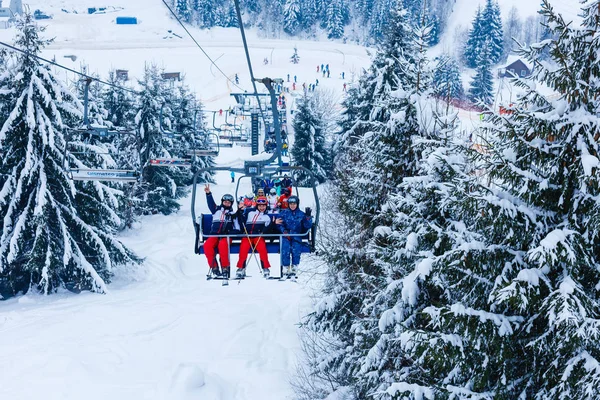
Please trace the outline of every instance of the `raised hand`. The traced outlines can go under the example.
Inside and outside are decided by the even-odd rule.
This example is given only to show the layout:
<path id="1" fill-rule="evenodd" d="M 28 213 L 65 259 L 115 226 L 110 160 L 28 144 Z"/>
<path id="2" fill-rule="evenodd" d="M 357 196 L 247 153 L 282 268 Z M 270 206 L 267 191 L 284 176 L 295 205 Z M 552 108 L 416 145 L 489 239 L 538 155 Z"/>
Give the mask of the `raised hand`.
<path id="1" fill-rule="evenodd" d="M 206 183 L 208 184 L 205 184 L 204 190 L 206 194 L 207 194 L 211 193 L 210 186 L 210 184 Z"/>

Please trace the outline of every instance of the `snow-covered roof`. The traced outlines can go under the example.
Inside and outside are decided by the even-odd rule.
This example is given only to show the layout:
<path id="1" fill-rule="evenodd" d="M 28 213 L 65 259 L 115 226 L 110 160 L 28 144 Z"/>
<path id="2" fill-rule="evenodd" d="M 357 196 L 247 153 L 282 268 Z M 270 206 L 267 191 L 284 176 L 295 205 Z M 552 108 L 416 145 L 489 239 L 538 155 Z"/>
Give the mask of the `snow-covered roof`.
<path id="1" fill-rule="evenodd" d="M 533 69 L 533 65 L 525 59 L 517 55 L 509 55 L 506 62 L 502 65 L 502 67 L 506 67 L 510 65 L 519 60 L 531 71 Z"/>

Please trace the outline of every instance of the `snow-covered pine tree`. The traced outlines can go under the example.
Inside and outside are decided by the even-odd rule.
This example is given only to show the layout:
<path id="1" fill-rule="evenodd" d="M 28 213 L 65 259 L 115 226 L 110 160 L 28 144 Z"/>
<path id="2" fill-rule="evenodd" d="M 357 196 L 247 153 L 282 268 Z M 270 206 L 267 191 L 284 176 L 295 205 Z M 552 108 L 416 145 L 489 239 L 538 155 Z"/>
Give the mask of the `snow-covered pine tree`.
<path id="1" fill-rule="evenodd" d="M 325 146 L 325 133 L 323 127 L 323 121 L 319 120 L 319 115 L 314 109 L 314 103 L 311 98 L 306 93 L 299 103 L 297 111 L 295 112 L 292 124 L 294 135 L 294 143 L 291 151 L 291 155 L 295 165 L 302 166 L 313 172 L 318 182 L 323 184 L 327 177 L 327 171 L 325 165 L 328 158 L 327 150 Z M 294 176 L 299 186 L 311 185 L 314 183 L 312 177 L 306 173 L 299 171 Z"/>
<path id="2" fill-rule="evenodd" d="M 102 93 L 102 102 L 107 113 L 106 122 L 108 122 L 114 127 L 129 128 L 133 128 L 133 116 L 134 118 L 133 107 L 134 101 L 132 93 L 113 87 L 116 86 L 127 86 L 123 80 L 117 78 L 115 70 L 109 70 L 107 82 L 115 86 L 104 85 Z"/>
<path id="3" fill-rule="evenodd" d="M 458 64 L 453 58 L 446 54 L 442 54 L 436 59 L 437 63 L 434 70 L 432 83 L 434 95 L 442 99 L 449 104 L 453 99 L 460 100 L 464 95 L 464 90 Z"/>
<path id="4" fill-rule="evenodd" d="M 374 212 L 379 209 L 403 178 L 414 173 L 415 154 L 411 151 L 410 138 L 418 129 L 415 104 L 410 100 L 410 94 L 420 83 L 421 63 L 417 46 L 417 37 L 407 21 L 407 14 L 399 1 L 388 28 L 388 36 L 374 60 L 369 73 L 363 82 L 367 85 L 364 91 L 369 110 L 369 117 L 355 126 L 364 132 L 356 142 L 356 155 L 361 161 L 354 160 L 351 176 L 362 177 L 348 183 L 348 190 L 355 193 L 347 198 L 352 201 L 359 196 L 361 201 L 352 205 L 366 221 L 370 221 Z"/>
<path id="5" fill-rule="evenodd" d="M 189 158 L 189 150 L 203 148 L 205 141 L 206 131 L 202 117 L 202 105 L 189 88 L 184 79 L 175 89 L 170 101 L 172 116 L 171 127 L 181 135 L 174 144 L 173 154 L 178 157 L 183 158 Z M 190 171 L 181 170 L 187 174 L 186 179 L 187 184 L 191 184 L 193 175 L 198 169 L 211 167 L 215 165 L 214 157 L 210 156 L 195 156 L 193 159 L 193 165 Z M 206 171 L 198 179 L 198 183 L 209 182 L 213 182 L 213 173 Z"/>
<path id="6" fill-rule="evenodd" d="M 300 16 L 300 30 L 309 32 L 314 26 L 320 17 L 317 13 L 317 0 L 298 0 Z"/>
<path id="7" fill-rule="evenodd" d="M 492 64 L 498 63 L 502 58 L 504 54 L 504 36 L 500 8 L 498 2 L 495 0 L 486 0 L 486 4 L 482 12 L 482 27 L 483 41 L 479 44 L 481 45 L 485 42 L 489 44 L 490 60 Z"/>
<path id="8" fill-rule="evenodd" d="M 189 0 L 175 0 L 175 11 L 178 16 L 184 21 L 189 23 L 192 22 L 192 12 L 191 7 L 189 3 Z"/>
<path id="9" fill-rule="evenodd" d="M 340 166 L 336 176 L 345 175 L 333 184 L 336 202 L 332 209 L 340 213 L 333 219 L 344 221 L 343 231 L 327 235 L 323 245 L 327 250 L 323 253 L 328 265 L 327 277 L 322 298 L 308 322 L 308 326 L 336 345 L 330 353 L 316 355 L 315 365 L 320 365 L 314 376 L 325 375 L 334 378 L 329 391 L 347 390 L 348 399 L 361 399 L 373 395 L 372 389 L 378 386 L 378 377 L 373 374 L 364 375 L 370 349 L 377 341 L 377 322 L 372 313 L 365 313 L 366 302 L 374 300 L 378 292 L 385 284 L 382 267 L 364 245 L 373 239 L 377 223 L 375 219 L 381 212 L 383 207 L 398 191 L 403 180 L 418 173 L 418 156 L 412 145 L 413 136 L 420 134 L 417 99 L 427 86 L 425 48 L 420 46 L 427 43 L 427 28 L 414 30 L 409 27 L 406 12 L 398 1 L 385 43 L 381 47 L 368 73 L 362 77 L 358 89 L 359 99 L 350 103 L 352 113 L 358 117 L 354 124 L 343 122 L 352 128 L 341 135 L 344 143 L 337 145 L 336 150 L 346 153 L 336 160 L 348 163 Z"/>
<path id="10" fill-rule="evenodd" d="M 297 47 L 294 47 L 294 52 L 290 58 L 290 62 L 291 62 L 294 64 L 298 64 L 300 60 L 300 56 L 299 58 Z"/>
<path id="11" fill-rule="evenodd" d="M 493 76 L 491 70 L 490 47 L 486 42 L 479 54 L 478 59 L 475 76 L 470 84 L 469 93 L 469 99 L 475 103 L 482 103 L 486 105 L 492 104 L 494 100 L 493 87 Z"/>
<path id="12" fill-rule="evenodd" d="M 523 28 L 523 24 L 519 16 L 518 9 L 513 6 L 510 10 L 508 14 L 507 18 L 504 24 L 504 56 L 507 56 L 513 52 L 513 48 L 515 48 L 516 44 L 515 40 L 520 41 L 522 36 Z M 530 44 L 531 42 L 526 43 Z"/>
<path id="13" fill-rule="evenodd" d="M 227 14 L 225 18 L 225 22 L 224 26 L 227 27 L 233 27 L 238 28 L 239 24 L 234 4 L 230 4 L 227 8 Z"/>
<path id="14" fill-rule="evenodd" d="M 146 66 L 143 79 L 138 82 L 142 89 L 135 119 L 137 130 L 142 146 L 141 154 L 144 162 L 158 158 L 174 158 L 174 139 L 161 133 L 159 118 L 161 107 L 171 95 L 171 90 L 163 79 L 157 66 L 152 64 Z M 144 187 L 136 195 L 140 200 L 138 212 L 145 214 L 163 213 L 167 215 L 178 210 L 180 206 L 177 200 L 186 194 L 186 185 L 189 172 L 176 167 L 155 167 L 147 166 L 143 172 Z M 167 112 L 164 119 L 170 118 Z"/>
<path id="15" fill-rule="evenodd" d="M 210 28 L 215 26 L 218 17 L 216 14 L 216 7 L 214 7 L 214 2 L 210 0 L 196 0 L 195 9 L 197 14 L 196 18 L 200 27 L 203 28 Z"/>
<path id="16" fill-rule="evenodd" d="M 378 45 L 384 42 L 392 15 L 396 8 L 397 0 L 378 0 L 374 3 L 373 7 L 371 19 L 369 22 L 370 30 L 370 35 L 374 44 Z"/>
<path id="17" fill-rule="evenodd" d="M 0 131 L 0 208 L 4 223 L 0 226 L 0 287 L 2 298 L 35 289 L 47 294 L 63 286 L 73 290 L 90 290 L 104 293 L 115 266 L 135 262 L 135 256 L 113 237 L 110 204 L 98 202 L 97 197 L 88 199 L 85 207 L 77 210 L 75 198 L 78 193 L 63 166 L 65 143 L 65 121 L 75 121 L 81 117 L 80 105 L 50 69 L 34 58 L 49 41 L 39 37 L 44 28 L 37 25 L 29 12 L 18 18 L 15 45 L 29 52 L 9 59 L 10 66 L 2 77 L 1 102 L 8 102 L 13 109 Z M 88 206 L 103 209 L 99 219 L 92 218 L 87 214 Z"/>
<path id="18" fill-rule="evenodd" d="M 598 148 L 600 99 L 600 70 L 596 58 L 600 45 L 600 1 L 584 1 L 582 29 L 575 27 L 554 12 L 548 2 L 544 0 L 542 12 L 557 40 L 534 45 L 519 53 L 535 64 L 534 77 L 561 95 L 559 99 L 550 101 L 529 82 L 517 83 L 524 92 L 510 117 L 494 115 L 484 127 L 492 145 L 477 161 L 487 175 L 483 182 L 473 181 L 460 197 L 456 217 L 464 222 L 465 228 L 479 235 L 479 240 L 448 256 L 439 266 L 440 281 L 454 293 L 425 310 L 426 320 L 418 355 L 434 374 L 431 381 L 442 392 L 439 396 L 538 399 L 596 399 L 600 376 L 600 307 L 598 296 L 600 277 L 600 256 L 598 252 L 600 207 L 597 198 L 600 192 Z M 554 63 L 542 62 L 541 56 L 546 50 Z"/>
<path id="19" fill-rule="evenodd" d="M 285 0 L 283 11 L 284 23 L 284 31 L 291 35 L 295 35 L 299 31 L 300 27 L 300 8 L 298 0 Z"/>
<path id="20" fill-rule="evenodd" d="M 483 19 L 481 7 L 478 6 L 471 28 L 469 31 L 468 39 L 464 51 L 464 55 L 467 66 L 474 69 L 477 65 L 479 54 L 481 50 L 481 46 L 485 41 L 483 29 Z"/>
<path id="21" fill-rule="evenodd" d="M 379 399 L 417 398 L 421 397 L 434 399 L 439 382 L 432 379 L 428 364 L 423 362 L 418 350 L 424 325 L 423 311 L 452 292 L 443 283 L 436 267 L 446 254 L 451 254 L 467 242 L 469 237 L 465 235 L 462 224 L 454 218 L 452 206 L 454 196 L 461 193 L 455 189 L 469 179 L 469 167 L 466 155 L 467 144 L 456 138 L 456 115 L 429 115 L 430 107 L 424 107 L 425 115 L 421 115 L 421 120 L 434 120 L 434 130 L 413 137 L 413 144 L 420 152 L 419 172 L 416 176 L 405 178 L 376 217 L 375 237 L 367 244 L 367 253 L 372 263 L 381 269 L 381 277 L 365 296 L 359 314 L 364 318 L 357 318 L 351 330 L 357 333 L 355 337 L 355 347 L 361 347 L 364 355 L 355 385 L 363 387 L 359 392 L 377 393 Z"/>
<path id="22" fill-rule="evenodd" d="M 330 0 L 327 7 L 326 12 L 326 28 L 329 39 L 338 39 L 343 37 L 344 31 L 344 12 L 342 0 Z"/>

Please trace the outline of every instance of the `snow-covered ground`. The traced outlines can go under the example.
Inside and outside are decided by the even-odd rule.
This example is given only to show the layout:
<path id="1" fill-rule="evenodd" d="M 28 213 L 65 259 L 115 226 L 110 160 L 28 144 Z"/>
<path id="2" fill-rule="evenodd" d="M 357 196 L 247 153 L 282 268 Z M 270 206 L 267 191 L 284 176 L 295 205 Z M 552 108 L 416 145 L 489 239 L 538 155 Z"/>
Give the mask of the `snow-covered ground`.
<path id="1" fill-rule="evenodd" d="M 206 281 L 207 264 L 205 257 L 193 254 L 194 235 L 189 197 L 182 200 L 182 209 L 175 215 L 145 217 L 140 225 L 121 236 L 124 243 L 147 259 L 137 271 L 119 271 L 107 295 L 62 293 L 48 297 L 27 295 L 0 303 L 0 351 L 3 361 L 0 365 L 0 398 L 5 399 L 98 399 L 212 399 L 219 400 L 282 399 L 293 398 L 290 383 L 300 346 L 297 325 L 309 309 L 307 273 L 296 283 L 262 279 L 256 261 L 248 257 L 248 279 L 222 287 L 220 281 Z M 216 196 L 235 191 L 227 173 L 219 173 L 213 191 Z M 238 157 L 239 149 L 226 149 L 219 159 L 226 161 Z M 279 260 L 276 254 L 270 256 L 274 276 L 279 274 Z M 200 192 L 196 210 L 205 211 L 204 193 Z M 310 196 L 303 190 L 300 195 L 306 206 L 311 205 Z M 305 256 L 302 268 L 307 268 L 311 261 Z M 248 191 L 249 185 L 242 185 L 240 192 Z M 232 262 L 237 261 L 237 256 L 232 254 Z"/>

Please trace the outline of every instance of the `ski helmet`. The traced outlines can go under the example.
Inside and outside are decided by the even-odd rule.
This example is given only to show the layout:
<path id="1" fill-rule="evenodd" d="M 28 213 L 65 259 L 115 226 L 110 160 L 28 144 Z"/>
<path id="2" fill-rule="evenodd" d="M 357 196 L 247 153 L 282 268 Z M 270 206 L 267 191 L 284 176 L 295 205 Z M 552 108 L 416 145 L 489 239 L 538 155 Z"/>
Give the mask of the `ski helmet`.
<path id="1" fill-rule="evenodd" d="M 291 195 L 287 200 L 288 204 L 297 204 L 299 207 L 299 200 L 298 196 L 294 195 Z"/>
<path id="2" fill-rule="evenodd" d="M 259 196 L 256 200 L 256 205 L 267 205 L 268 203 L 268 201 L 266 197 L 264 196 Z"/>
<path id="3" fill-rule="evenodd" d="M 253 193 L 249 193 L 245 195 L 245 198 L 248 199 L 254 199 L 254 195 Z"/>
<path id="4" fill-rule="evenodd" d="M 270 194 L 273 195 L 275 195 L 277 192 L 275 188 L 271 188 L 270 190 Z"/>
<path id="5" fill-rule="evenodd" d="M 221 201 L 221 202 L 228 201 L 232 203 L 234 202 L 234 197 L 230 194 L 226 194 L 222 196 Z"/>

